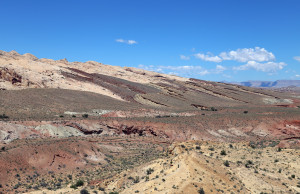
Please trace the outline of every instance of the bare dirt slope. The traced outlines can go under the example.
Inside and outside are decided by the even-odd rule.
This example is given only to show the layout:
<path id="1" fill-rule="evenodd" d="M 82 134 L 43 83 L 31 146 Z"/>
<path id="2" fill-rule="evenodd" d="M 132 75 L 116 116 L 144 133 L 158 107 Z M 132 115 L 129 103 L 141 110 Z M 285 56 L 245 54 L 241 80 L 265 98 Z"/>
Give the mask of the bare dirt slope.
<path id="1" fill-rule="evenodd" d="M 100 187 L 104 187 L 108 192 L 113 191 L 117 191 L 121 193 L 201 193 L 201 191 L 208 193 L 293 193 L 300 192 L 300 167 L 299 158 L 300 154 L 299 150 L 284 149 L 280 150 L 276 147 L 271 147 L 257 148 L 247 143 L 229 144 L 209 142 L 189 142 L 172 145 L 169 149 L 167 158 L 156 160 L 137 168 L 125 172 L 99 185 Z"/>

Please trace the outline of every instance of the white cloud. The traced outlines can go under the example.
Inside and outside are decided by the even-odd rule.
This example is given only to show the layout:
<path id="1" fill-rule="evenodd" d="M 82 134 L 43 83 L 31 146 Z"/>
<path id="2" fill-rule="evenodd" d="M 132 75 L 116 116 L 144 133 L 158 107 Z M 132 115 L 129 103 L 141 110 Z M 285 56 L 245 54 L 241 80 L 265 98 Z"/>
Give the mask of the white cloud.
<path id="1" fill-rule="evenodd" d="M 180 59 L 185 60 L 190 60 L 190 57 L 189 56 L 181 55 L 180 54 Z"/>
<path id="2" fill-rule="evenodd" d="M 121 39 L 117 39 L 114 41 L 121 43 L 129 44 L 130 45 L 139 43 L 137 41 L 133 40 L 127 40 Z"/>
<path id="3" fill-rule="evenodd" d="M 254 48 L 246 48 L 234 50 L 227 52 L 222 52 L 217 56 L 211 55 L 213 54 L 206 54 L 198 53 L 194 55 L 197 58 L 201 59 L 205 61 L 218 62 L 220 62 L 224 60 L 228 60 L 241 62 L 256 61 L 260 62 L 269 61 L 275 60 L 275 57 L 273 53 L 266 50 L 265 48 L 256 47 Z M 300 56 L 299 59 L 300 61 Z"/>
<path id="4" fill-rule="evenodd" d="M 192 66 L 188 65 L 184 66 L 162 66 L 144 65 L 140 64 L 138 67 L 146 70 L 151 71 L 168 74 L 176 75 L 186 77 L 195 77 L 195 75 L 203 74 L 202 71 L 204 71 L 202 67 L 200 66 Z"/>
<path id="5" fill-rule="evenodd" d="M 220 62 L 223 60 L 218 56 L 207 55 L 200 53 L 198 53 L 194 55 L 195 57 L 201 59 L 205 61 L 216 62 Z"/>
<path id="6" fill-rule="evenodd" d="M 300 56 L 295 56 L 294 59 L 300 62 Z"/>
<path id="7" fill-rule="evenodd" d="M 295 77 L 298 77 L 296 78 L 300 77 L 300 75 L 295 75 Z"/>
<path id="8" fill-rule="evenodd" d="M 283 62 L 275 63 L 277 62 L 271 62 L 261 63 L 254 61 L 248 61 L 248 63 L 247 64 L 232 68 L 235 70 L 246 70 L 253 69 L 258 71 L 267 72 L 275 72 L 284 68 L 287 64 L 286 64 Z"/>
<path id="9" fill-rule="evenodd" d="M 216 71 L 221 72 L 225 71 L 227 69 L 225 67 L 221 65 L 217 65 L 216 67 Z"/>
<path id="10" fill-rule="evenodd" d="M 184 77 L 196 77 L 203 76 L 211 74 L 220 74 L 227 69 L 224 66 L 218 65 L 217 64 L 216 68 L 210 69 L 204 69 L 203 67 L 199 66 L 188 65 L 184 66 L 162 66 L 144 65 L 140 64 L 138 67 L 146 70 L 151 71 L 168 74 L 176 75 Z"/>
<path id="11" fill-rule="evenodd" d="M 198 74 L 202 76 L 210 74 L 211 73 L 207 70 L 202 70 L 204 71 L 200 71 Z"/>
<path id="12" fill-rule="evenodd" d="M 260 62 L 267 61 L 275 60 L 275 57 L 273 53 L 267 51 L 266 49 L 258 47 L 253 48 L 255 49 L 251 48 L 238 49 L 234 51 L 224 52 L 220 53 L 219 57 L 220 56 L 223 60 L 232 60 L 240 62 L 256 61 Z"/>

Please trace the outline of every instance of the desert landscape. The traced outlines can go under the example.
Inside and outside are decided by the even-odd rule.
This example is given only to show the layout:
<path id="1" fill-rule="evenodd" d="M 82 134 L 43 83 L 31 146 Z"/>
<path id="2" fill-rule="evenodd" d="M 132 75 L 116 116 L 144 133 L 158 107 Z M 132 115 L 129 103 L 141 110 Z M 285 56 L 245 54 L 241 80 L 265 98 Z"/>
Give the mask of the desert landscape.
<path id="1" fill-rule="evenodd" d="M 294 88 L 266 89 L 249 87 L 220 82 L 215 82 L 158 73 L 130 67 L 122 67 L 107 65 L 92 61 L 84 62 L 69 62 L 65 59 L 57 60 L 38 58 L 31 54 L 20 54 L 15 51 L 7 52 L 0 50 L 0 193 L 142 193 L 300 193 L 300 91 Z"/>

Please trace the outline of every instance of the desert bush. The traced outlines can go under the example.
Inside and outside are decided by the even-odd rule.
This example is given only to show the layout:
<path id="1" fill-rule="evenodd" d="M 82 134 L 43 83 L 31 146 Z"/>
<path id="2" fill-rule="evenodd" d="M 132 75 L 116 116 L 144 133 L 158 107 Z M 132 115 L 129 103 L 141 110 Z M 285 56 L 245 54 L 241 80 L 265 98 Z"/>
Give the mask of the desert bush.
<path id="1" fill-rule="evenodd" d="M 149 176 L 146 176 L 145 179 L 145 181 L 149 181 Z"/>
<path id="2" fill-rule="evenodd" d="M 230 165 L 228 160 L 226 160 L 223 164 L 227 167 L 231 166 Z"/>
<path id="3" fill-rule="evenodd" d="M 291 174 L 291 178 L 295 178 L 295 177 L 294 173 L 292 176 Z"/>
<path id="4" fill-rule="evenodd" d="M 249 146 L 254 149 L 256 148 L 255 142 L 250 142 Z"/>
<path id="5" fill-rule="evenodd" d="M 82 189 L 80 192 L 80 194 L 89 194 L 89 193 L 86 189 Z"/>
<path id="6" fill-rule="evenodd" d="M 253 166 L 253 162 L 250 160 L 248 160 L 245 165 L 246 168 L 250 168 L 251 166 L 252 164 Z"/>
<path id="7" fill-rule="evenodd" d="M 222 150 L 220 154 L 223 155 L 227 155 L 225 150 Z"/>
<path id="8" fill-rule="evenodd" d="M 81 180 L 78 180 L 75 184 L 71 185 L 70 188 L 77 189 L 77 187 L 83 186 L 84 184 L 85 183 Z"/>
<path id="9" fill-rule="evenodd" d="M 140 181 L 139 175 L 138 177 L 137 175 L 133 181 L 135 183 L 139 183 Z"/>
<path id="10" fill-rule="evenodd" d="M 152 168 L 148 168 L 146 172 L 148 176 L 149 175 L 153 173 L 151 172 L 154 172 L 154 169 Z"/>
<path id="11" fill-rule="evenodd" d="M 101 187 L 99 187 L 100 192 L 101 191 L 105 191 L 105 188 Z"/>
<path id="12" fill-rule="evenodd" d="M 83 114 L 82 117 L 84 118 L 88 118 L 89 115 L 87 114 Z"/>
<path id="13" fill-rule="evenodd" d="M 198 191 L 199 194 L 205 194 L 203 187 L 202 189 L 201 187 Z"/>
<path id="14" fill-rule="evenodd" d="M 1 114 L 3 115 L 0 115 L 0 119 L 8 119 L 10 117 L 5 114 Z"/>
<path id="15" fill-rule="evenodd" d="M 214 111 L 218 111 L 215 107 L 211 107 L 211 109 L 209 110 Z"/>

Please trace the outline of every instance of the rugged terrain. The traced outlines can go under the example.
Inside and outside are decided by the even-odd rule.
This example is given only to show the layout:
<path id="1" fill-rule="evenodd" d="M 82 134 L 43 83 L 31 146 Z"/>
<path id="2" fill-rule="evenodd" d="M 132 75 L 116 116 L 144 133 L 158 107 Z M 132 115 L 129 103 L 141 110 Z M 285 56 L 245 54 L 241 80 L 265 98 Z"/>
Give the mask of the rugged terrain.
<path id="1" fill-rule="evenodd" d="M 300 87 L 300 80 L 278 80 L 276 81 L 254 81 L 238 82 L 234 82 L 231 84 L 244 85 L 242 86 L 254 87 L 271 88 L 276 88 L 293 87 Z"/>
<path id="2" fill-rule="evenodd" d="M 258 193 L 262 192 L 293 193 L 299 192 L 299 169 L 300 125 L 300 93 L 296 89 L 268 90 L 215 82 L 184 78 L 147 71 L 134 68 L 109 66 L 96 62 L 69 62 L 65 59 L 61 60 L 39 59 L 30 54 L 20 55 L 14 51 L 8 52 L 0 50 L 0 193 L 32 192 L 39 193 L 47 192 L 52 193 L 62 192 L 77 193 L 82 189 L 99 192 L 148 193 L 198 193 L 201 188 L 207 193 L 226 192 Z M 219 155 L 223 148 L 227 155 Z M 75 185 L 79 180 L 83 181 L 83 185 Z M 147 175 L 147 169 L 155 170 Z M 246 164 L 249 159 L 254 164 Z M 230 166 L 224 165 L 227 159 Z M 274 163 L 273 158 L 280 160 Z M 279 147 L 284 149 L 278 152 Z"/>

